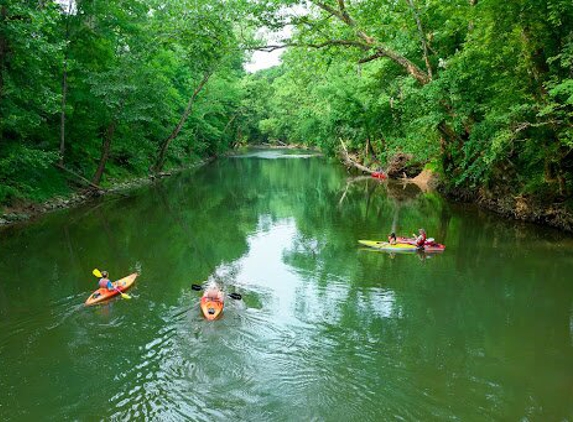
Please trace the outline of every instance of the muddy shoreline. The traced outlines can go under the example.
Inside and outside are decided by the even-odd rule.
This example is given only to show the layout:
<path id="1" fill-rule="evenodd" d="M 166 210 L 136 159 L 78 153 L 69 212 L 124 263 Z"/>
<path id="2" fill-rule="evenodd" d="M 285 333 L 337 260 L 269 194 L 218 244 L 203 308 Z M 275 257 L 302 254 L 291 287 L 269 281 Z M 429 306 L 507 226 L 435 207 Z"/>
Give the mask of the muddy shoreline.
<path id="1" fill-rule="evenodd" d="M 573 210 L 562 203 L 554 203 L 548 204 L 532 197 L 518 196 L 512 196 L 511 194 L 487 191 L 483 189 L 475 192 L 461 189 L 447 189 L 442 186 L 438 189 L 446 198 L 458 203 L 470 203 L 508 219 L 527 222 L 559 229 L 573 233 Z"/>

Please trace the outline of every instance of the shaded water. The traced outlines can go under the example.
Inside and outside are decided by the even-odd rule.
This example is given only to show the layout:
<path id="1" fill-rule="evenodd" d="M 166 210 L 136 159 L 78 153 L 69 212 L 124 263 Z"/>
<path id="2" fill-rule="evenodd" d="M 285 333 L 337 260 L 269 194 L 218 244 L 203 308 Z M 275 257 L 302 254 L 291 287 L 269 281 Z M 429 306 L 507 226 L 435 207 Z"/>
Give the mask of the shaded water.
<path id="1" fill-rule="evenodd" d="M 50 215 L 30 225 L 0 230 L 0 420 L 91 420 L 106 419 L 295 421 L 302 420 L 445 420 L 522 419 L 573 420 L 573 240 L 552 230 L 505 221 L 469 208 L 448 204 L 435 194 L 421 193 L 417 188 L 366 180 L 349 181 L 342 167 L 319 158 L 268 151 L 226 159 L 137 191 L 132 195 Z M 448 247 L 442 255 L 394 255 L 358 248 L 357 239 L 383 239 L 393 225 L 405 236 L 421 226 Z M 104 306 L 85 308 L 82 304 L 97 284 L 90 271 L 95 267 L 110 270 L 113 279 L 137 270 L 142 273 L 129 301 L 116 300 Z M 210 278 L 243 295 L 243 301 L 227 300 L 223 319 L 208 323 L 200 316 L 197 294 L 189 286 Z"/>

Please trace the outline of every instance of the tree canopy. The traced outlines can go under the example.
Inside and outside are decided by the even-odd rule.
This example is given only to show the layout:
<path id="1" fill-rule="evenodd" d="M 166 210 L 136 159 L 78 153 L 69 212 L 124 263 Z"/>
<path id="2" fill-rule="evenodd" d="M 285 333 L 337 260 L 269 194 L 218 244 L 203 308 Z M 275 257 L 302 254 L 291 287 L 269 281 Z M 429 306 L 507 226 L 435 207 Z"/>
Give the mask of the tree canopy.
<path id="1" fill-rule="evenodd" d="M 412 153 L 416 159 L 443 173 L 449 185 L 474 190 L 512 184 L 513 194 L 540 195 L 549 201 L 563 201 L 570 197 L 573 189 L 573 3 L 563 0 L 500 2 L 481 0 L 427 1 L 413 0 L 369 0 L 361 2 L 310 0 L 297 9 L 290 2 L 273 5 L 282 11 L 282 24 L 292 25 L 292 36 L 281 44 L 288 47 L 279 71 L 268 72 L 272 82 L 271 97 L 259 99 L 267 108 L 258 125 L 261 136 L 317 145 L 326 150 L 336 150 L 341 138 L 357 151 L 368 151 L 369 142 L 375 147 L 373 153 L 382 164 L 397 151 Z M 275 49 L 282 45 L 270 45 L 266 49 Z M 258 74 L 253 80 L 263 80 Z"/>
<path id="2" fill-rule="evenodd" d="M 155 0 L 65 1 L 5 0 L 0 8 L 0 204 L 22 199 L 42 200 L 79 186 L 106 186 L 115 180 L 140 176 L 174 166 L 182 166 L 204 156 L 217 155 L 238 144 L 273 142 L 304 144 L 335 154 L 341 141 L 363 156 L 364 163 L 382 166 L 397 152 L 412 154 L 414 160 L 443 174 L 447 185 L 475 191 L 503 187 L 506 194 L 536 196 L 550 202 L 566 202 L 573 192 L 573 4 L 567 0 L 497 2 L 490 0 L 369 0 L 358 2 L 326 0 L 175 0 L 167 2 Z M 253 49 L 270 50 L 285 48 L 280 66 L 249 75 L 242 68 Z M 274 44 L 254 36 L 262 27 L 270 31 L 287 28 L 289 35 Z"/>

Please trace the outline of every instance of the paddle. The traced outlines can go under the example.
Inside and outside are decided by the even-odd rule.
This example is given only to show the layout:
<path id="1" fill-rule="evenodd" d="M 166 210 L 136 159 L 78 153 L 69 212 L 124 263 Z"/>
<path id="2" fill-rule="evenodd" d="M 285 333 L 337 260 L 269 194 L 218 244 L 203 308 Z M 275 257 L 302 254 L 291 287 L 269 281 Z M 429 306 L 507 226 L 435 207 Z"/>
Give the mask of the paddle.
<path id="1" fill-rule="evenodd" d="M 228 296 L 236 300 L 240 300 L 242 299 L 242 295 L 237 293 L 232 292 L 234 293 L 229 293 Z M 201 286 L 196 284 L 192 284 L 192 290 L 199 291 L 203 290 L 203 286 Z"/>
<path id="2" fill-rule="evenodd" d="M 112 285 L 113 288 L 119 293 L 120 293 L 121 297 L 125 299 L 131 299 L 131 296 L 128 295 L 124 293 L 115 286 Z M 97 269 L 94 269 L 92 272 L 96 277 L 101 278 L 103 277 L 102 273 Z"/>

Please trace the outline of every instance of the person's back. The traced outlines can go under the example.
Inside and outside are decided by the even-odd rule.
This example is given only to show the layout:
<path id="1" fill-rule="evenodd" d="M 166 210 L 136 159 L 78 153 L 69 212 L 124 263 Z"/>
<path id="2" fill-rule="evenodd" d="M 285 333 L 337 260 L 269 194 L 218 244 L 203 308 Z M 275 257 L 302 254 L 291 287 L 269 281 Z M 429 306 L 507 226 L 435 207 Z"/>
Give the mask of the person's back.
<path id="1" fill-rule="evenodd" d="M 111 282 L 108 277 L 109 277 L 109 275 L 107 271 L 102 271 L 102 277 L 99 281 L 98 284 L 100 288 L 106 288 L 109 290 L 113 290 L 113 286 Z"/>
<path id="2" fill-rule="evenodd" d="M 397 243 L 397 238 L 395 233 L 393 232 L 388 236 L 388 240 L 389 244 L 394 245 Z"/>
<path id="3" fill-rule="evenodd" d="M 214 301 L 217 301 L 222 302 L 224 298 L 223 294 L 219 287 L 215 285 L 210 285 L 206 290 L 204 296 Z"/>
<path id="4" fill-rule="evenodd" d="M 423 248 L 425 244 L 426 238 L 427 238 L 425 230 L 422 228 L 420 229 L 419 230 L 419 235 L 416 239 L 416 241 L 415 243 L 418 248 Z"/>

